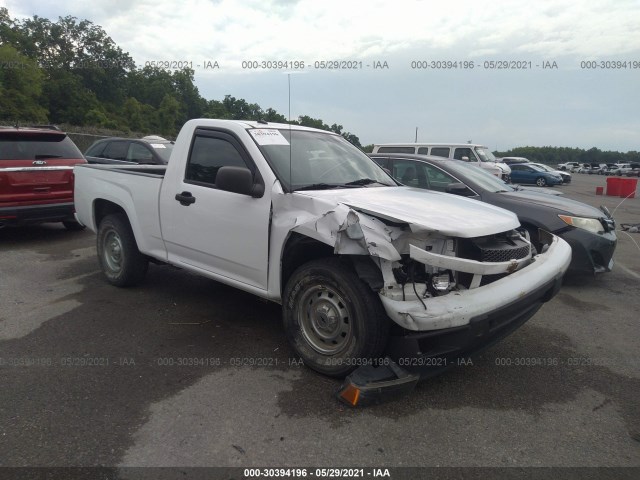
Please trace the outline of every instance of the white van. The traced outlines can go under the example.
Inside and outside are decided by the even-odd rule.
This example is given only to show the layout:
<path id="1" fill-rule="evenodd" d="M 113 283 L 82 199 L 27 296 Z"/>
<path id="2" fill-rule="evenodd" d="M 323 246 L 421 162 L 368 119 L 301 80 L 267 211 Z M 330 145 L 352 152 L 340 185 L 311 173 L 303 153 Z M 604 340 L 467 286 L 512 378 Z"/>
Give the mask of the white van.
<path id="1" fill-rule="evenodd" d="M 498 162 L 495 157 L 487 147 L 481 144 L 461 143 L 389 143 L 385 144 L 375 144 L 372 153 L 398 153 L 428 155 L 476 163 L 483 168 L 506 181 L 510 179 L 511 169 L 507 164 Z"/>

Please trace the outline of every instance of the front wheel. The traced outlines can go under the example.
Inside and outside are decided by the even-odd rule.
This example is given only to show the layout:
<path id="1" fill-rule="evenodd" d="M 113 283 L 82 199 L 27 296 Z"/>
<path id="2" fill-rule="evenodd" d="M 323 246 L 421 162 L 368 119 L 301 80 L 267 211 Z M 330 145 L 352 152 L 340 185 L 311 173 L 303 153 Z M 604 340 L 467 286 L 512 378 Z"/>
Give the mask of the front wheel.
<path id="1" fill-rule="evenodd" d="M 536 179 L 536 185 L 540 187 L 543 187 L 547 185 L 546 179 L 542 177 L 540 177 Z"/>
<path id="2" fill-rule="evenodd" d="M 133 232 L 126 216 L 122 214 L 113 214 L 105 217 L 100 223 L 97 236 L 97 252 L 100 265 L 108 281 L 115 286 L 124 287 L 136 285 L 144 279 L 148 266 L 148 259 L 139 252 Z"/>
<path id="3" fill-rule="evenodd" d="M 378 297 L 357 275 L 352 267 L 338 258 L 326 258 L 305 263 L 295 271 L 287 283 L 283 299 L 283 322 L 287 337 L 294 350 L 310 368 L 330 376 L 342 377 L 382 354 L 387 342 L 389 327 L 389 321 Z"/>

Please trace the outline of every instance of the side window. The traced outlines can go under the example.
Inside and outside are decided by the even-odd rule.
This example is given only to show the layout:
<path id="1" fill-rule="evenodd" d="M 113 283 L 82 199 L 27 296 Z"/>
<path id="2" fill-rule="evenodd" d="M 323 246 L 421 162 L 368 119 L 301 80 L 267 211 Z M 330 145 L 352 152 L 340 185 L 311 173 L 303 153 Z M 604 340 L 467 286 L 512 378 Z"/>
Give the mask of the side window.
<path id="1" fill-rule="evenodd" d="M 103 153 L 102 157 L 111 159 L 120 160 L 124 161 L 126 157 L 127 151 L 127 147 L 129 142 L 123 141 L 113 141 L 106 147 Z"/>
<path id="2" fill-rule="evenodd" d="M 385 169 L 389 168 L 388 167 L 388 159 L 386 158 L 372 158 L 373 161 L 381 167 Z"/>
<path id="3" fill-rule="evenodd" d="M 433 166 L 428 164 L 424 164 L 425 169 L 430 189 L 436 191 L 445 192 L 448 185 L 452 183 L 457 183 L 458 181 L 453 177 L 447 173 Z"/>
<path id="4" fill-rule="evenodd" d="M 227 166 L 243 167 L 249 168 L 243 159 L 240 153 L 230 141 L 220 138 L 198 135 L 195 139 L 192 147 L 186 170 L 185 179 L 186 182 L 211 185 L 215 186 L 216 176 L 220 167 Z"/>
<path id="5" fill-rule="evenodd" d="M 431 155 L 440 157 L 449 158 L 450 154 L 450 148 L 446 147 L 432 147 L 431 151 Z"/>
<path id="6" fill-rule="evenodd" d="M 469 159 L 465 161 L 475 161 L 475 158 L 470 148 L 456 148 L 454 154 L 454 159 L 461 160 L 463 160 L 463 157 L 467 157 Z"/>
<path id="7" fill-rule="evenodd" d="M 510 167 L 512 171 L 522 171 L 522 167 L 521 165 L 513 164 L 509 166 Z"/>
<path id="8" fill-rule="evenodd" d="M 393 160 L 392 176 L 403 184 L 407 186 L 422 188 L 428 188 L 428 183 L 424 168 L 424 164 L 420 162 L 416 162 L 408 160 Z"/>
<path id="9" fill-rule="evenodd" d="M 103 142 L 91 146 L 85 155 L 88 156 L 96 157 L 100 157 L 103 155 L 101 155 L 105 148 L 108 144 L 110 142 Z"/>
<path id="10" fill-rule="evenodd" d="M 129 147 L 126 159 L 129 161 L 145 164 L 155 163 L 153 156 L 151 152 L 148 148 L 143 145 L 136 143 L 132 142 Z"/>
<path id="11" fill-rule="evenodd" d="M 428 153 L 428 147 L 420 147 L 417 152 L 418 154 L 427 155 Z"/>
<path id="12" fill-rule="evenodd" d="M 398 153 L 411 154 L 415 153 L 415 148 L 413 147 L 391 146 L 388 146 L 386 147 L 379 147 L 377 153 Z"/>

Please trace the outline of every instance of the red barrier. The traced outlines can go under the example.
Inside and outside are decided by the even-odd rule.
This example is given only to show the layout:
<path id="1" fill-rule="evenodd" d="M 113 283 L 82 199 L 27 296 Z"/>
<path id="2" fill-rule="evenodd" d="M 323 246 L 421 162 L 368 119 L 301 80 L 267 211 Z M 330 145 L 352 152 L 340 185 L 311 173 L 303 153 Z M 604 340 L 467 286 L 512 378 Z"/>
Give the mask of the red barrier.
<path id="1" fill-rule="evenodd" d="M 619 197 L 626 198 L 634 198 L 637 186 L 638 179 L 630 178 L 624 179 L 620 177 L 619 188 Z"/>
<path id="2" fill-rule="evenodd" d="M 620 192 L 620 181 L 623 179 L 616 177 L 608 177 L 606 180 L 607 185 L 606 188 L 606 196 L 619 196 Z"/>

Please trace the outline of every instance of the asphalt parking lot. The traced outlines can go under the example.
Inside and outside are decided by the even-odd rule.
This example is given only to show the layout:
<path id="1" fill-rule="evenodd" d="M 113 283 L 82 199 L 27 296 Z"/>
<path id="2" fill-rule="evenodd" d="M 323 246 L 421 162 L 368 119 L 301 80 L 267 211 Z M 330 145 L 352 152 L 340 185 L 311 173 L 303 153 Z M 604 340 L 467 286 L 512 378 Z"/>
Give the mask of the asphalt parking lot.
<path id="1" fill-rule="evenodd" d="M 297 365 L 284 337 L 278 306 L 214 282 L 171 267 L 151 265 L 145 285 L 132 289 L 117 289 L 104 282 L 97 263 L 92 232 L 69 232 L 54 224 L 0 231 L 0 462 L 0 466 L 404 466 L 640 466 L 640 234 L 619 234 L 615 271 L 595 277 L 567 278 L 560 293 L 519 330 L 469 364 L 421 384 L 410 396 L 380 406 L 353 410 L 340 404 L 331 396 L 340 383 Z M 556 188 L 571 198 L 613 210 L 618 223 L 640 223 L 640 200 L 595 195 L 595 186 L 604 185 L 605 177 L 574 174 L 573 184 Z"/>

